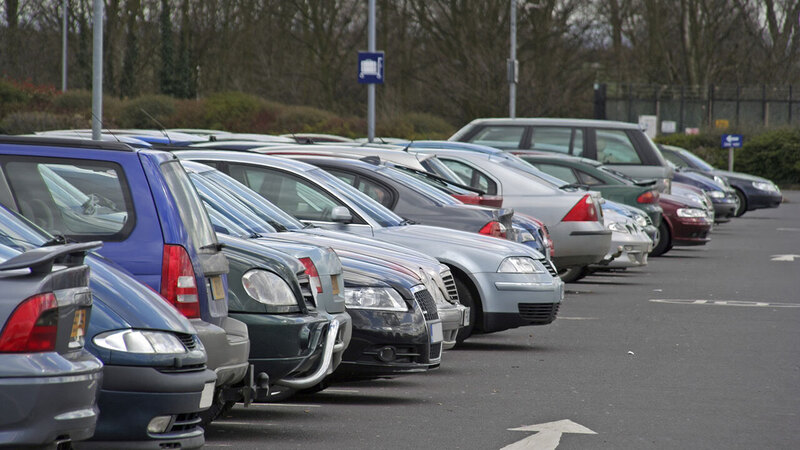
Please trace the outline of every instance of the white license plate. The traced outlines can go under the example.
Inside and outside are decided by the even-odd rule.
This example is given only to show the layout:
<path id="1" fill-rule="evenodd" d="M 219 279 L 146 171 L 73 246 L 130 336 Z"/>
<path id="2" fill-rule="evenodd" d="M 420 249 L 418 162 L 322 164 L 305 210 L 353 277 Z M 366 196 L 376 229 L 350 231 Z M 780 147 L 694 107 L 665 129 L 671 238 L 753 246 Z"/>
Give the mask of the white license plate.
<path id="1" fill-rule="evenodd" d="M 463 317 L 462 320 L 462 326 L 468 326 L 470 321 L 470 308 L 466 308 L 464 311 Z"/>
<path id="2" fill-rule="evenodd" d="M 443 333 L 442 326 L 441 322 L 437 322 L 429 325 L 429 329 L 430 341 L 432 343 L 438 343 L 443 341 Z"/>
<path id="3" fill-rule="evenodd" d="M 204 409 L 212 406 L 215 389 L 215 382 L 206 383 L 202 392 L 200 400 L 199 408 Z"/>

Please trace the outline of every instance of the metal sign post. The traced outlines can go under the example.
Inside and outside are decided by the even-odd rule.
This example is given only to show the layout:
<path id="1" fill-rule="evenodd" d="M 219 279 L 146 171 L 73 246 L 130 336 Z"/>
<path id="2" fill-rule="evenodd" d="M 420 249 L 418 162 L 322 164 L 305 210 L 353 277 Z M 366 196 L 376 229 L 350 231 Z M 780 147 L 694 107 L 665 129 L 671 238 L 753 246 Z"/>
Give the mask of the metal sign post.
<path id="1" fill-rule="evenodd" d="M 517 8 L 517 0 L 511 0 L 510 5 L 510 56 L 507 62 L 507 74 L 509 85 L 509 118 L 516 118 L 516 85 L 518 81 L 518 62 L 516 58 L 516 30 L 517 26 L 516 22 Z"/>
<path id="2" fill-rule="evenodd" d="M 374 142 L 375 136 L 375 84 L 371 82 L 368 86 L 368 140 L 370 143 Z M 375 0 L 369 0 L 368 5 L 368 52 L 375 52 L 376 48 L 375 14 L 376 4 Z"/>
<path id="3" fill-rule="evenodd" d="M 738 134 L 722 134 L 721 137 L 721 148 L 728 148 L 728 170 L 733 172 L 734 162 L 734 148 L 741 148 L 743 144 L 743 136 Z"/>
<path id="4" fill-rule="evenodd" d="M 92 54 L 93 58 L 92 65 L 93 72 L 92 83 L 92 140 L 101 140 L 102 115 L 103 85 L 103 69 L 102 67 L 103 57 L 102 53 L 103 49 L 103 0 L 93 0 L 93 49 Z"/>

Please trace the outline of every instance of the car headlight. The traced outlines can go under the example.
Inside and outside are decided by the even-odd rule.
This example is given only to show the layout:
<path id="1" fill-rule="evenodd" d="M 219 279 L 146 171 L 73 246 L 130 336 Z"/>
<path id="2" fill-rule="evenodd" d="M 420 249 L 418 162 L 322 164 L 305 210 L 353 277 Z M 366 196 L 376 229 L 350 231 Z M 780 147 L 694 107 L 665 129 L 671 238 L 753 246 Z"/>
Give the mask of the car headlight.
<path id="1" fill-rule="evenodd" d="M 623 233 L 628 233 L 629 231 L 625 225 L 621 223 L 617 222 L 611 222 L 607 224 L 608 228 L 613 231 Z"/>
<path id="2" fill-rule="evenodd" d="M 497 271 L 499 273 L 545 273 L 546 270 L 542 264 L 534 259 L 529 257 L 515 256 L 517 257 L 508 257 L 502 261 Z"/>
<path id="3" fill-rule="evenodd" d="M 714 175 L 714 178 L 713 176 L 714 181 L 724 186 L 728 186 L 728 184 L 726 180 L 718 175 Z"/>
<path id="4" fill-rule="evenodd" d="M 722 199 L 725 198 L 725 193 L 721 191 L 715 191 L 708 191 L 708 195 L 712 198 L 718 199 Z"/>
<path id="5" fill-rule="evenodd" d="M 115 351 L 145 354 L 179 354 L 188 352 L 186 348 L 177 336 L 168 332 L 141 330 L 126 329 L 107 332 L 95 336 L 93 340 L 94 344 L 102 348 Z"/>
<path id="6" fill-rule="evenodd" d="M 408 306 L 398 292 L 392 288 L 374 287 L 360 287 L 352 288 L 346 287 L 344 293 L 346 307 L 353 309 L 383 310 L 390 311 L 399 311 L 404 312 L 408 310 Z"/>
<path id="7" fill-rule="evenodd" d="M 634 218 L 634 222 L 638 225 L 643 228 L 647 226 L 648 224 L 648 220 L 647 216 L 643 215 L 639 215 L 637 214 Z"/>
<path id="8" fill-rule="evenodd" d="M 706 217 L 705 211 L 700 209 L 694 208 L 679 208 L 677 211 L 677 216 L 685 218 L 697 218 Z"/>
<path id="9" fill-rule="evenodd" d="M 293 292 L 288 284 L 280 277 L 274 273 L 260 269 L 254 269 L 245 273 L 242 277 L 242 284 L 246 293 L 254 300 L 266 305 L 273 306 L 297 306 L 298 303 Z"/>
<path id="10" fill-rule="evenodd" d="M 775 184 L 771 182 L 763 182 L 755 181 L 751 183 L 755 188 L 760 190 L 778 192 L 779 190 Z"/>

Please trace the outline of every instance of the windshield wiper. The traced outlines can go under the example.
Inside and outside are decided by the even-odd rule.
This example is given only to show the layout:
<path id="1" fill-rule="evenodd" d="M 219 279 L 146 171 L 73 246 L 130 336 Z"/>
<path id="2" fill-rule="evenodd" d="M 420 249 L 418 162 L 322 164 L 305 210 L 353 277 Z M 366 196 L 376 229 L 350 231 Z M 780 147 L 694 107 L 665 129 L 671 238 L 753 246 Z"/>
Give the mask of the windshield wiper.
<path id="1" fill-rule="evenodd" d="M 69 243 L 73 243 L 78 242 L 67 237 L 63 235 L 59 234 L 60 235 L 54 235 L 53 238 L 43 243 L 40 247 L 45 247 L 59 245 L 63 245 Z"/>
<path id="2" fill-rule="evenodd" d="M 403 218 L 403 221 L 399 224 L 402 225 L 408 225 L 415 224 L 418 223 L 413 220 L 405 218 Z"/>
<path id="3" fill-rule="evenodd" d="M 199 249 L 202 250 L 208 250 L 221 251 L 224 246 L 224 244 L 220 243 L 216 243 L 212 244 L 208 244 L 200 247 Z"/>

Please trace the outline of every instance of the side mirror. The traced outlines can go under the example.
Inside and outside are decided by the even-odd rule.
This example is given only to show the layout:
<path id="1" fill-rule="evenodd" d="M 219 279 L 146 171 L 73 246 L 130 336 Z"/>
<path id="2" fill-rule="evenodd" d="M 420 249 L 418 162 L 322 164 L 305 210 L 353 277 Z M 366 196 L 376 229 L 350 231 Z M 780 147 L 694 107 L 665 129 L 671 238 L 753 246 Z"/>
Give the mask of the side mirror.
<path id="1" fill-rule="evenodd" d="M 349 209 L 343 206 L 337 206 L 332 209 L 331 214 L 331 221 L 339 223 L 350 223 L 353 219 Z"/>

